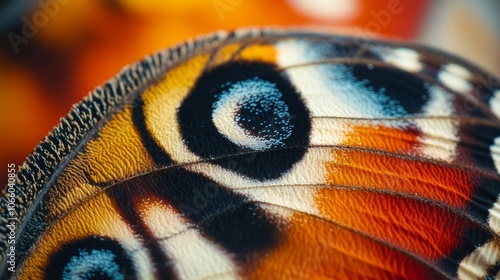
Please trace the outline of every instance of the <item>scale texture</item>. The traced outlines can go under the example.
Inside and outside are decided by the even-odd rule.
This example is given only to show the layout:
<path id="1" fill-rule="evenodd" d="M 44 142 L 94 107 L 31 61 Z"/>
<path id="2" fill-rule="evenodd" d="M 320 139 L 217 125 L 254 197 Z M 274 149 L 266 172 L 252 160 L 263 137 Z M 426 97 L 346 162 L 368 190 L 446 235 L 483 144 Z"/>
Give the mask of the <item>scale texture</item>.
<path id="1" fill-rule="evenodd" d="M 16 273 L 7 270 L 7 192 L 1 199 L 0 236 L 1 272 L 3 278 L 36 279 L 268 279 L 487 279 L 500 278 L 500 119 L 500 90 L 499 79 L 460 59 L 433 49 L 414 45 L 298 31 L 242 30 L 204 37 L 152 55 L 127 68 L 75 106 L 65 119 L 44 139 L 20 169 L 16 179 L 16 210 L 21 222 L 16 233 Z"/>

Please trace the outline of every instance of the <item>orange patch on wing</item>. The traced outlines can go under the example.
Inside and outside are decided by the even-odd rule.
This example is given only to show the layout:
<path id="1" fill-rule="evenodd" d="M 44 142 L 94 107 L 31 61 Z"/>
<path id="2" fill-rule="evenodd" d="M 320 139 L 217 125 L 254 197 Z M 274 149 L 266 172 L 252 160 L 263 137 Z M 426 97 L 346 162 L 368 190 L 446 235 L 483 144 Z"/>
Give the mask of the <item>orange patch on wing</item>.
<path id="1" fill-rule="evenodd" d="M 473 184 L 473 174 L 466 171 L 444 166 L 439 166 L 433 163 L 416 161 L 416 160 L 396 157 L 386 154 L 380 154 L 366 151 L 339 149 L 332 149 L 333 157 L 337 160 L 327 163 L 327 175 L 326 180 L 330 185 L 350 186 L 381 190 L 402 193 L 416 196 L 459 208 L 464 207 L 470 202 Z"/>
<path id="2" fill-rule="evenodd" d="M 403 152 L 401 151 L 410 152 L 415 151 L 419 144 L 418 138 L 419 134 L 417 130 L 405 130 L 393 128 L 385 126 L 369 126 L 361 125 L 353 127 L 352 131 L 346 134 L 346 144 L 351 145 L 359 145 L 366 148 L 379 149 L 391 152 Z"/>
<path id="3" fill-rule="evenodd" d="M 436 262 L 450 253 L 464 237 L 466 229 L 476 228 L 479 226 L 468 218 L 427 202 L 392 194 L 372 192 L 368 190 L 324 188 L 317 193 L 316 200 L 320 213 L 328 219 L 392 244 L 397 247 L 422 257 L 428 260 Z"/>
<path id="4" fill-rule="evenodd" d="M 271 45 L 265 44 L 253 44 L 247 47 L 246 47 L 241 51 L 237 57 L 237 59 L 241 59 L 251 61 L 257 61 L 271 63 L 276 63 L 277 51 L 275 47 Z"/>
<path id="5" fill-rule="evenodd" d="M 284 239 L 277 249 L 268 254 L 263 256 L 256 260 L 253 266 L 249 266 L 249 270 L 243 273 L 250 279 L 396 279 L 435 279 L 444 278 L 431 267 L 400 251 L 392 249 L 373 239 L 325 220 L 301 213 L 294 213 L 289 224 L 281 225 Z"/>
<path id="6" fill-rule="evenodd" d="M 419 133 L 415 131 L 411 131 L 381 126 L 370 127 L 364 126 L 358 126 L 353 128 L 352 132 L 346 135 L 345 140 L 341 144 L 345 146 L 353 146 L 377 150 L 381 152 L 374 152 L 356 149 L 331 149 L 335 161 L 327 163 L 326 168 L 328 170 L 326 180 L 331 185 L 352 186 L 390 191 L 414 195 L 456 207 L 465 207 L 470 200 L 473 183 L 477 178 L 470 172 L 443 165 L 438 165 L 432 162 L 418 161 L 412 158 L 399 157 L 383 153 L 386 151 L 403 155 L 418 154 L 419 147 L 417 138 Z"/>
<path id="7" fill-rule="evenodd" d="M 98 137 L 89 141 L 86 145 L 86 153 L 82 155 L 82 159 L 74 164 L 88 166 L 88 173 L 94 182 L 103 183 L 121 180 L 152 170 L 155 165 L 153 161 L 145 147 L 139 134 L 133 123 L 131 106 L 127 106 L 122 110 L 111 117 L 110 121 L 103 126 L 99 132 Z"/>
<path id="8" fill-rule="evenodd" d="M 327 174 L 325 180 L 331 186 L 317 191 L 315 199 L 321 216 L 389 243 L 396 247 L 433 262 L 449 255 L 463 236 L 465 229 L 479 226 L 467 218 L 454 213 L 450 209 L 463 210 L 470 201 L 473 185 L 477 176 L 471 172 L 444 165 L 438 165 L 432 162 L 419 161 L 406 155 L 418 154 L 418 131 L 410 131 L 380 126 L 376 127 L 358 126 L 349 133 L 342 144 L 343 146 L 368 148 L 372 151 L 344 148 L 336 148 L 331 150 L 334 160 L 326 164 Z M 352 252 L 357 255 L 364 250 L 372 250 L 361 244 Z M 402 155 L 396 157 L 393 153 Z"/>

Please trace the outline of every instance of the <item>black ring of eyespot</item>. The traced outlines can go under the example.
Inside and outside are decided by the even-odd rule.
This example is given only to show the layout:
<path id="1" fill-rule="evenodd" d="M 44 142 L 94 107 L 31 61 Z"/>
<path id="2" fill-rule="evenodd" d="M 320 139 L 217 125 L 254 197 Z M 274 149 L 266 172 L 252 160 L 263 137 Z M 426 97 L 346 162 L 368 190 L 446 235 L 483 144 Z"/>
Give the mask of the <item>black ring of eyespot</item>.
<path id="1" fill-rule="evenodd" d="M 253 179 L 262 180 L 276 179 L 292 168 L 293 165 L 302 159 L 308 146 L 311 127 L 309 112 L 299 94 L 283 72 L 277 71 L 277 67 L 273 64 L 258 62 L 231 62 L 217 67 L 203 74 L 196 82 L 189 95 L 180 106 L 178 113 L 178 117 L 181 133 L 186 144 L 192 152 L 203 158 L 213 158 L 231 156 L 229 160 L 224 158 L 215 160 L 216 164 Z M 262 92 L 263 95 L 272 91 L 275 96 L 276 102 L 263 105 L 264 98 L 259 99 L 258 95 L 248 104 L 239 104 L 238 115 L 239 120 L 232 120 L 249 135 L 266 138 L 273 143 L 279 142 L 280 145 L 269 144 L 269 147 L 259 150 L 237 144 L 231 141 L 221 133 L 212 120 L 212 115 L 217 104 L 221 99 L 221 95 L 228 94 L 228 88 L 235 84 L 244 85 L 244 80 L 248 84 L 254 82 L 267 87 L 267 92 Z M 275 127 L 279 116 L 283 117 L 283 121 L 287 126 Z M 276 134 L 271 135 L 270 131 L 280 131 L 282 138 L 276 139 Z"/>
<path id="2" fill-rule="evenodd" d="M 122 278 L 131 279 L 137 279 L 137 275 L 133 267 L 133 263 L 128 253 L 119 243 L 114 240 L 107 238 L 92 236 L 91 237 L 66 244 L 56 253 L 51 256 L 45 274 L 45 279 L 75 279 L 74 276 L 78 279 L 118 279 Z M 93 258 L 99 258 L 99 262 L 89 265 Z M 83 268 L 83 270 L 74 271 L 77 268 Z M 107 257 L 110 262 L 103 262 Z M 84 268 L 82 266 L 89 266 Z"/>

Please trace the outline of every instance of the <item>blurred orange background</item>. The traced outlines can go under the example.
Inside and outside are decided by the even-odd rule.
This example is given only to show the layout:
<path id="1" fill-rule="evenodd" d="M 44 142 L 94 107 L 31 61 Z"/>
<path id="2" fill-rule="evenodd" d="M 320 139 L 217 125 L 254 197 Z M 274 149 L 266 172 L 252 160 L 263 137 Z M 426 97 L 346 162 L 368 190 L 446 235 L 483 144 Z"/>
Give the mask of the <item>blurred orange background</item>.
<path id="1" fill-rule="evenodd" d="M 465 57 L 495 73 L 500 73 L 499 38 L 500 23 L 497 14 L 500 9 L 500 1 L 492 0 L 475 1 L 441 0 L 273 0 L 193 0 L 175 1 L 153 0 L 52 0 L 26 1 L 10 0 L 0 4 L 0 126 L 2 133 L 0 140 L 0 176 L 4 186 L 7 181 L 7 163 L 20 165 L 37 144 L 59 121 L 70 109 L 72 104 L 78 102 L 93 89 L 114 75 L 123 67 L 153 52 L 193 37 L 222 29 L 229 30 L 241 27 L 256 26 L 304 27 L 351 34 L 358 36 L 371 36 L 388 37 L 419 42 L 441 47 Z"/>

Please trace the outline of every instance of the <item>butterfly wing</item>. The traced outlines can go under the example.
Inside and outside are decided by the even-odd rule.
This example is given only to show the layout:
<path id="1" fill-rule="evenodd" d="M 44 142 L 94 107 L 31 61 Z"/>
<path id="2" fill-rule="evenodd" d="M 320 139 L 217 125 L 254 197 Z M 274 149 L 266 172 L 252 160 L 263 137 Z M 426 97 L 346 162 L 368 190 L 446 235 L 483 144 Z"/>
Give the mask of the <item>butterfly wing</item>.
<path id="1" fill-rule="evenodd" d="M 459 59 L 431 49 L 402 44 L 314 33 L 248 30 L 202 38 L 156 54 L 133 65 L 79 103 L 30 156 L 17 175 L 16 210 L 20 218 L 16 242 L 18 278 L 91 278 L 97 275 L 113 279 L 134 278 L 174 278 L 187 279 L 216 278 L 377 278 L 451 278 L 472 279 L 496 276 L 500 267 L 498 204 L 500 189 L 500 121 L 498 79 Z M 1 240 L 5 276 L 7 243 L 7 238 Z M 7 197 L 3 197 L 2 216 L 7 215 Z M 0 230 L 7 233 L 4 218 Z"/>

